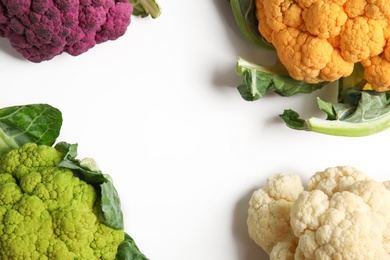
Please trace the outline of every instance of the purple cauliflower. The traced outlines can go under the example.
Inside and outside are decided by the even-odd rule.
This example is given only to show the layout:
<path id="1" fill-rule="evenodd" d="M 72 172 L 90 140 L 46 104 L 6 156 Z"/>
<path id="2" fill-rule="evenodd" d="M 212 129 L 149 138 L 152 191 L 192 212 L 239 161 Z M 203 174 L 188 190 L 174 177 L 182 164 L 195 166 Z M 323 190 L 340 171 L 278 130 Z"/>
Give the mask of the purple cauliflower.
<path id="1" fill-rule="evenodd" d="M 130 23 L 133 10 L 133 5 L 127 0 L 0 0 L 0 37 L 4 37 L 8 39 L 13 47 L 28 60 L 38 63 L 52 58 L 64 52 L 74 56 L 84 53 L 97 44 L 110 40 L 115 40 L 125 33 Z"/>

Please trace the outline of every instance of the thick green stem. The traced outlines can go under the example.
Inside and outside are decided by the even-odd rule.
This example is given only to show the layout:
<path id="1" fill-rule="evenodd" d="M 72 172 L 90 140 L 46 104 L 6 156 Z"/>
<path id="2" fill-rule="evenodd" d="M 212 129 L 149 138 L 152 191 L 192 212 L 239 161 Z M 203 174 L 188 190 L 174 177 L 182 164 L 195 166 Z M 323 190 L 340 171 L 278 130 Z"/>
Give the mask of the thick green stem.
<path id="1" fill-rule="evenodd" d="M 161 9 L 158 3 L 154 0 L 129 0 L 130 2 L 133 6 L 133 15 L 144 17 L 151 15 L 153 19 L 159 17 L 161 13 Z"/>
<path id="2" fill-rule="evenodd" d="M 359 137 L 372 135 L 384 131 L 390 127 L 390 114 L 386 114 L 378 119 L 357 123 L 348 122 L 344 121 L 331 120 L 327 120 L 316 118 L 310 118 L 306 120 L 306 124 L 309 130 L 314 132 L 326 134 L 331 135 L 338 136 Z"/>

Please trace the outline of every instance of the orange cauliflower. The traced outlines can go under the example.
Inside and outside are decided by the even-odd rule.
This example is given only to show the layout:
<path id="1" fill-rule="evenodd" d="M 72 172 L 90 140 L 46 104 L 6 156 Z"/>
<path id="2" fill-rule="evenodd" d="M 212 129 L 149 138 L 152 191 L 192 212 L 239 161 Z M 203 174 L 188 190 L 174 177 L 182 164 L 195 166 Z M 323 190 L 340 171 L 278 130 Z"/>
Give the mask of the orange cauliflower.
<path id="1" fill-rule="evenodd" d="M 297 80 L 303 80 L 309 83 L 316 83 L 326 81 L 332 82 L 351 74 L 355 63 L 361 63 L 365 68 L 365 77 L 375 91 L 384 91 L 390 89 L 390 6 L 386 0 L 262 0 L 256 0 L 256 14 L 259 21 L 258 29 L 265 39 L 274 45 L 281 61 L 286 67 L 291 77 Z"/>

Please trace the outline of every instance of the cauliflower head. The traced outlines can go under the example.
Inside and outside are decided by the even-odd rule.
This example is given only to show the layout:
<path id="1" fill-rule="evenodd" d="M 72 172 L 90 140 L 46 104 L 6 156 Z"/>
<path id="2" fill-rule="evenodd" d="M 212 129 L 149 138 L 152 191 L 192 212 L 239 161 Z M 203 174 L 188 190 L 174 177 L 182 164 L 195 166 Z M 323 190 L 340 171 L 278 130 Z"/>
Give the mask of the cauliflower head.
<path id="1" fill-rule="evenodd" d="M 32 62 L 40 62 L 51 59 L 57 55 L 65 52 L 75 56 L 79 55 L 89 50 L 97 44 L 105 42 L 109 40 L 115 40 L 125 33 L 130 23 L 133 7 L 128 0 L 55 0 L 42 1 L 36 0 L 6 0 L 0 2 L 0 37 L 4 37 L 9 39 L 10 43 L 19 53 Z"/>
<path id="2" fill-rule="evenodd" d="M 62 152 L 50 146 L 27 143 L 21 147 L 11 151 L 0 159 L 0 259 L 115 259 L 118 246 L 124 239 L 125 235 L 124 230 L 116 230 L 104 224 L 98 217 L 99 211 L 97 204 L 97 194 L 94 187 L 74 176 L 71 170 L 58 166 L 64 156 Z"/>
<path id="3" fill-rule="evenodd" d="M 259 21 L 258 28 L 263 37 L 275 46 L 280 60 L 286 67 L 291 77 L 311 83 L 326 81 L 332 82 L 351 74 L 355 63 L 361 62 L 365 69 L 365 77 L 375 91 L 384 91 L 390 89 L 390 27 L 390 7 L 387 1 L 381 0 L 374 1 L 358 0 L 297 0 L 293 1 L 287 0 L 256 0 L 256 14 Z"/>
<path id="4" fill-rule="evenodd" d="M 270 241 L 281 241 L 277 243 L 270 244 L 262 241 L 260 245 L 270 254 L 270 259 L 303 259 L 390 259 L 390 212 L 388 208 L 390 201 L 390 182 L 378 182 L 370 178 L 364 173 L 353 167 L 346 166 L 328 168 L 321 172 L 317 172 L 308 180 L 306 190 L 301 190 L 301 184 L 292 182 L 289 184 L 302 191 L 291 203 L 290 212 L 285 212 L 283 218 L 289 220 L 289 227 L 284 226 L 285 234 L 275 233 Z M 253 211 L 251 202 L 248 212 L 248 219 L 258 219 L 267 218 L 267 215 L 259 211 Z M 257 229 L 259 236 L 265 234 L 258 224 Z M 267 207 L 268 203 L 257 204 L 257 208 Z M 254 227 L 248 226 L 249 231 Z M 274 226 L 279 226 L 276 221 Z"/>

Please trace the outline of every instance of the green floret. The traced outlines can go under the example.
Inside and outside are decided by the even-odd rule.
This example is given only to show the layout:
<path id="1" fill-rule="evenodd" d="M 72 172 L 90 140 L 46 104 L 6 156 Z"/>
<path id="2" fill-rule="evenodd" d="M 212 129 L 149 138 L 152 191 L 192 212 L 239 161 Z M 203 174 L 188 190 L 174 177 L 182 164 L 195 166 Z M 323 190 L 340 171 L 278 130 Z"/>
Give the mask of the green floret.
<path id="1" fill-rule="evenodd" d="M 23 175 L 32 171 L 40 167 L 53 167 L 59 164 L 64 156 L 61 152 L 56 150 L 51 147 L 44 145 L 38 145 L 34 143 L 27 143 L 21 147 L 13 150 L 9 152 L 2 157 L 0 161 L 0 172 L 6 173 L 10 173 L 15 177 L 19 178 Z"/>
<path id="2" fill-rule="evenodd" d="M 90 260 L 97 259 L 115 259 L 119 245 L 125 238 L 124 229 L 116 229 L 106 225 L 99 216 L 100 212 L 99 189 L 75 176 L 74 172 L 70 169 L 58 166 L 65 156 L 64 152 L 53 147 L 29 143 L 8 153 L 0 159 L 0 259 L 86 259 Z"/>

